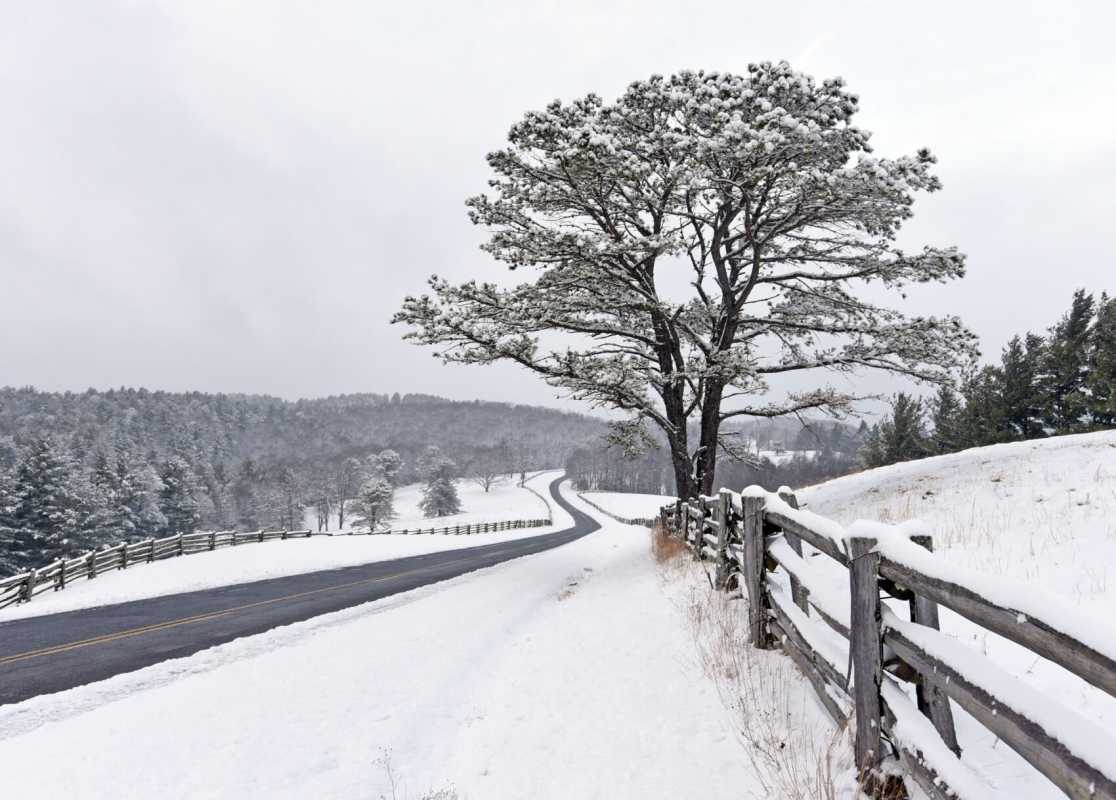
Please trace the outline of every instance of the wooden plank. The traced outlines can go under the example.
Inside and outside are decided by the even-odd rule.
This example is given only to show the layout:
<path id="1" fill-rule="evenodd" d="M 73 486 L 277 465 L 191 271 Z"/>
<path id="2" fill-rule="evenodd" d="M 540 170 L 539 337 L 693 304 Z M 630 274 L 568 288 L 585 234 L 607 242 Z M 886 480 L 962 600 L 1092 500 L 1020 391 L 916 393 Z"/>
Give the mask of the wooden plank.
<path id="1" fill-rule="evenodd" d="M 763 530 L 765 498 L 761 495 L 742 495 L 742 522 L 744 565 L 741 578 L 745 586 L 749 602 L 749 623 L 750 641 L 757 649 L 769 649 L 771 644 L 767 629 L 768 612 L 764 578 L 764 552 L 765 538 Z"/>
<path id="2" fill-rule="evenodd" d="M 1095 767 L 1066 748 L 1064 744 L 1050 736 L 1040 725 L 1002 702 L 974 683 L 952 666 L 930 655 L 900 631 L 888 628 L 883 639 L 900 657 L 938 687 L 1069 796 L 1077 800 L 1116 800 L 1116 783 Z"/>
<path id="3" fill-rule="evenodd" d="M 882 650 L 878 568 L 880 556 L 873 551 L 876 544 L 875 538 L 853 537 L 850 541 L 850 650 L 853 683 L 852 690 L 855 714 L 855 763 L 863 786 L 870 797 L 878 794 L 881 787 L 876 776 L 884 755 L 881 737 L 882 709 L 880 686 L 882 678 Z"/>
<path id="4" fill-rule="evenodd" d="M 807 595 L 796 576 L 791 574 L 791 589 L 795 604 L 802 610 L 808 613 L 808 607 Z M 793 551 L 799 556 L 803 556 L 802 539 L 792 531 L 783 531 L 785 539 Z M 778 496 L 793 509 L 798 509 L 798 501 L 794 493 L 784 487 L 780 491 Z"/>
<path id="5" fill-rule="evenodd" d="M 965 586 L 925 575 L 885 557 L 880 564 L 881 575 L 908 588 L 917 595 L 947 607 L 985 628 L 1005 637 L 1056 663 L 1116 698 L 1116 661 L 1060 631 L 1052 625 L 1035 616 L 995 605 Z"/>
<path id="6" fill-rule="evenodd" d="M 728 586 L 731 564 L 726 553 L 732 521 L 732 512 L 731 495 L 728 490 L 722 489 L 718 494 L 714 515 L 717 531 L 714 545 L 716 552 L 715 588 L 722 590 Z"/>
<path id="7" fill-rule="evenodd" d="M 771 623 L 772 632 L 784 653 L 790 657 L 800 671 L 813 686 L 816 695 L 824 708 L 839 727 L 847 724 L 848 718 L 828 692 L 826 681 L 816 669 L 816 665 L 803 653 L 776 620 Z"/>
<path id="8" fill-rule="evenodd" d="M 849 689 L 847 677 L 843 675 L 807 641 L 805 636 L 783 610 L 777 602 L 771 602 L 771 612 L 783 635 L 788 637 L 803 654 L 810 660 L 814 667 L 825 679 L 848 693 Z"/>
<path id="9" fill-rule="evenodd" d="M 920 711 L 931 720 L 939 734 L 950 750 L 960 757 L 961 750 L 957 739 L 952 711 L 948 697 L 936 685 L 921 679 L 916 685 L 917 704 Z M 931 599 L 915 593 L 909 603 L 909 611 L 911 620 L 916 623 L 937 630 L 941 630 L 937 603 Z M 932 537 L 925 535 L 912 536 L 912 541 L 933 553 Z"/>
<path id="10" fill-rule="evenodd" d="M 831 538 L 817 532 L 782 514 L 768 511 L 766 515 L 767 520 L 776 527 L 799 538 L 845 566 L 849 566 L 849 558 Z"/>

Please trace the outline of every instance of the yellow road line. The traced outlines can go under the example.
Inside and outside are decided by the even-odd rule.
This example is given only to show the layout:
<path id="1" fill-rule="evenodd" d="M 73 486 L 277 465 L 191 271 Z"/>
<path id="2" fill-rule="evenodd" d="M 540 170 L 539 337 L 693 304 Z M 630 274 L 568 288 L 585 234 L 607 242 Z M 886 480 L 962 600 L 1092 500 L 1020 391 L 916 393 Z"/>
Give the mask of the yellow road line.
<path id="1" fill-rule="evenodd" d="M 63 652 L 94 645 L 212 619 L 253 608 L 363 584 L 385 581 L 425 571 L 424 568 L 324 587 L 216 611 L 112 633 L 73 642 L 61 644 L 0 658 L 0 665 Z M 437 565 L 442 568 L 459 562 Z"/>

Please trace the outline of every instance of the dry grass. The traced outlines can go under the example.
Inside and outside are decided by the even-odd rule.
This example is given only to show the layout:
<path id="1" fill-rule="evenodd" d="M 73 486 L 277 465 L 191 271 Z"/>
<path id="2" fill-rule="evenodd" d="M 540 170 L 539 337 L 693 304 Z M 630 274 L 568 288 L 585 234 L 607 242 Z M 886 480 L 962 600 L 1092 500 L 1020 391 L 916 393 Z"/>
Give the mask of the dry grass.
<path id="1" fill-rule="evenodd" d="M 664 566 L 688 553 L 688 547 L 682 539 L 671 535 L 669 533 L 660 521 L 656 521 L 651 531 L 652 556 L 657 564 Z"/>
<path id="2" fill-rule="evenodd" d="M 747 641 L 746 600 L 710 588 L 699 564 L 692 560 L 686 546 L 657 530 L 652 533 L 653 552 L 664 580 L 672 585 L 684 582 L 692 587 L 682 601 L 702 668 L 714 683 L 723 702 L 735 718 L 735 726 L 759 787 L 750 791 L 755 799 L 806 800 L 850 800 L 858 795 L 848 727 L 835 729 L 823 713 L 790 659 L 778 652 L 756 651 Z"/>

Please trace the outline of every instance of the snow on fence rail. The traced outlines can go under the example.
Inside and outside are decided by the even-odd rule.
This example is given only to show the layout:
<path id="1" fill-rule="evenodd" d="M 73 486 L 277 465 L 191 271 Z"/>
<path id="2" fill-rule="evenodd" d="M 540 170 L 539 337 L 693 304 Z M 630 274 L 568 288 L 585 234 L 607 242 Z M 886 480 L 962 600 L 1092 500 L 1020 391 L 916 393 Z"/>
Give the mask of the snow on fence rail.
<path id="1" fill-rule="evenodd" d="M 319 536 L 400 535 L 464 535 L 549 526 L 553 520 L 547 519 L 514 520 L 446 526 L 441 528 L 414 528 L 360 533 L 352 532 L 314 532 L 310 530 L 263 530 L 251 532 L 224 531 L 198 532 L 120 544 L 100 550 L 90 551 L 70 559 L 60 559 L 39 569 L 0 579 L 0 609 L 21 602 L 27 602 L 42 592 L 62 590 L 74 580 L 96 578 L 98 574 L 111 570 L 124 569 L 173 557 L 211 551 L 222 547 Z"/>
<path id="2" fill-rule="evenodd" d="M 961 759 L 949 700 L 957 704 L 1019 754 L 1070 798 L 1116 800 L 1116 737 L 1056 699 L 1040 693 L 977 652 L 939 632 L 938 610 L 941 605 L 1057 664 L 1109 694 L 1116 697 L 1116 631 L 1105 620 L 1089 618 L 1054 595 L 1014 585 L 950 563 L 933 554 L 932 539 L 908 526 L 858 522 L 847 530 L 831 520 L 800 509 L 787 488 L 776 496 L 754 486 L 737 495 L 725 489 L 715 496 L 663 507 L 659 516 L 666 531 L 685 539 L 697 558 L 715 561 L 718 589 L 743 589 L 749 600 L 749 637 L 761 649 L 781 648 L 809 680 L 827 711 L 839 725 L 855 719 L 855 758 L 865 789 L 874 797 L 906 797 L 905 780 L 912 780 L 933 800 L 969 800 L 990 795 L 990 789 Z M 816 558 L 826 555 L 848 571 L 848 591 L 826 580 Z M 906 778 L 900 780 L 886 767 L 897 760 Z M 902 684 L 914 684 L 914 702 Z"/>

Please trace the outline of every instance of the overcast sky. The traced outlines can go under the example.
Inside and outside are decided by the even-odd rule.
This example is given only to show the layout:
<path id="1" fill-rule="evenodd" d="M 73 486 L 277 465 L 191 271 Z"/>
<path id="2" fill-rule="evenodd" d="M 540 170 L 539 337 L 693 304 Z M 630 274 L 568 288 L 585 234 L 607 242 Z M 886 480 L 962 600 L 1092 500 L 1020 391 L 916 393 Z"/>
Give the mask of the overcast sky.
<path id="1" fill-rule="evenodd" d="M 918 203 L 904 242 L 959 246 L 970 258 L 964 282 L 917 292 L 903 308 L 913 313 L 959 313 L 982 337 L 984 353 L 994 356 L 1012 332 L 1045 328 L 1060 314 L 1075 286 L 1116 291 L 1116 261 L 1108 248 L 1116 215 L 1116 5 L 1110 2 L 814 3 L 570 2 L 356 2 L 162 3 L 35 0 L 0 4 L 0 370 L 0 384 L 62 389 L 120 386 L 271 393 L 291 398 L 361 391 L 411 391 L 557 405 L 555 391 L 513 368 L 445 368 L 387 323 L 404 295 L 422 290 L 427 275 L 500 279 L 503 270 L 476 249 L 481 235 L 467 222 L 462 201 L 485 187 L 484 153 L 501 145 L 509 125 L 525 111 L 592 91 L 613 98 L 632 80 L 686 68 L 741 72 L 752 61 L 784 59 L 819 78 L 841 75 L 862 99 L 858 124 L 874 132 L 876 152 L 892 157 L 928 145 L 938 156 L 945 190 Z"/>

